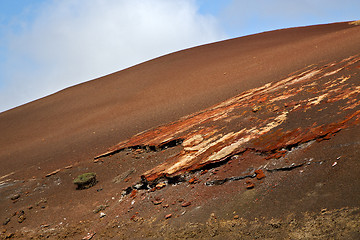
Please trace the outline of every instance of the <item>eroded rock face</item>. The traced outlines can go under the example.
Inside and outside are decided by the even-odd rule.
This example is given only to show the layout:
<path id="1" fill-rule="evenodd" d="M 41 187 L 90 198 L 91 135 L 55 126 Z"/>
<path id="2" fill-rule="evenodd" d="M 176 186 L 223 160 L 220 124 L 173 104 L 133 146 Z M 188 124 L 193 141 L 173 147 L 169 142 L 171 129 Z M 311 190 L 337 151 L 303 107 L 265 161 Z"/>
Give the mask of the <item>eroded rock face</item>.
<path id="1" fill-rule="evenodd" d="M 179 153 L 152 169 L 143 174 L 143 180 L 152 183 L 163 177 L 168 178 L 175 177 L 185 173 L 202 169 L 213 164 L 224 164 L 234 156 L 242 155 L 246 156 L 247 151 L 261 156 L 264 162 L 263 168 L 271 171 L 284 169 L 299 166 L 305 163 L 298 163 L 293 166 L 282 166 L 267 168 L 266 161 L 270 159 L 278 159 L 284 156 L 294 149 L 307 146 L 316 141 L 330 140 L 334 134 L 352 125 L 360 123 L 360 87 L 359 83 L 360 63 L 360 56 L 356 55 L 338 62 L 325 63 L 321 66 L 310 66 L 279 81 L 274 81 L 258 88 L 252 89 L 205 110 L 185 117 L 175 122 L 146 131 L 118 144 L 96 158 L 111 155 L 123 150 L 140 148 L 154 151 L 181 144 L 183 148 Z"/>

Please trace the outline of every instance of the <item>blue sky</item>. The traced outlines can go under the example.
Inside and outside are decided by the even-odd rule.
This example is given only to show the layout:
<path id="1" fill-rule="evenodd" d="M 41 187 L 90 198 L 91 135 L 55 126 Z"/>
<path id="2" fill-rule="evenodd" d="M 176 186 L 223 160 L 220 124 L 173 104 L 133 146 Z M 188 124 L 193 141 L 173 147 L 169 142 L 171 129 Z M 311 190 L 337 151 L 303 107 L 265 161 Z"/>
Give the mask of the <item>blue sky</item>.
<path id="1" fill-rule="evenodd" d="M 0 0 L 0 112 L 53 93 L 70 86 L 114 72 L 162 55 L 183 49 L 207 43 L 276 29 L 325 23 L 356 20 L 360 18 L 360 0 L 344 0 L 340 1 L 328 0 L 246 0 L 95 0 Z"/>

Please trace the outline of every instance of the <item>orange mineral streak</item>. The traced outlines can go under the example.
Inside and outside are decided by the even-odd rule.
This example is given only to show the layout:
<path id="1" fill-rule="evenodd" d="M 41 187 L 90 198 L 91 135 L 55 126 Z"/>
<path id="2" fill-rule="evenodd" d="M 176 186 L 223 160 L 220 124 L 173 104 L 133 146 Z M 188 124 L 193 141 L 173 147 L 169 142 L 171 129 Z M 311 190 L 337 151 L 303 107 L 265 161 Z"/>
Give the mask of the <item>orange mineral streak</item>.
<path id="1" fill-rule="evenodd" d="M 183 149 L 176 155 L 143 174 L 143 178 L 150 182 L 155 181 L 162 177 L 173 177 L 187 172 L 201 169 L 210 164 L 225 162 L 232 156 L 236 154 L 241 154 L 248 150 L 254 151 L 264 156 L 264 161 L 284 157 L 291 148 L 308 142 L 328 140 L 341 130 L 360 122 L 360 93 L 358 64 L 360 57 L 356 55 L 338 62 L 329 63 L 323 66 L 310 66 L 297 73 L 279 81 L 274 81 L 263 86 L 245 92 L 207 109 L 185 117 L 175 122 L 140 133 L 129 139 L 118 144 L 96 158 L 104 157 L 128 148 L 144 148 L 150 150 L 158 150 L 169 144 L 173 146 L 181 143 Z"/>

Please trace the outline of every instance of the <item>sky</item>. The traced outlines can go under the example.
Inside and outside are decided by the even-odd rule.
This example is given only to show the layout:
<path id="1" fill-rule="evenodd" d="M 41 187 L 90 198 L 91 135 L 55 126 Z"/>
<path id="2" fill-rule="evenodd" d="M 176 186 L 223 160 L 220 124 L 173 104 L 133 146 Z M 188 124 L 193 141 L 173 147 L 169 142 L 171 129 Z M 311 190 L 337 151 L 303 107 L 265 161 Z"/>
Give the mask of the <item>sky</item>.
<path id="1" fill-rule="evenodd" d="M 249 1 L 237 0 L 0 0 L 0 113 L 7 110 L 56 92 L 68 87 L 109 74 L 169 53 L 204 44 L 266 31 L 284 28 L 353 20 L 360 20 L 360 0 L 253 0 Z"/>

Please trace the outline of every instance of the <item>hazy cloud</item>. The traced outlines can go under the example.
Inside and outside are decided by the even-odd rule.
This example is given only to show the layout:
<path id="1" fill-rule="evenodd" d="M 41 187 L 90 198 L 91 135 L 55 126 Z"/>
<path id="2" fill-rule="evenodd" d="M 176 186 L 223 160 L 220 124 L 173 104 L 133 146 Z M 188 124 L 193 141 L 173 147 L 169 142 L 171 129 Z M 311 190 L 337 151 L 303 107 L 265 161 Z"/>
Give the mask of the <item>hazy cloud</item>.
<path id="1" fill-rule="evenodd" d="M 156 0 L 152 1 L 140 0 L 67 0 L 57 1 L 46 1 L 39 10 L 33 22 L 17 24 L 22 27 L 15 32 L 7 36 L 6 58 L 0 72 L 0 111 L 49 94 L 69 86 L 114 72 L 149 59 L 178 50 L 223 39 L 225 35 L 220 29 L 215 18 L 209 15 L 201 15 L 198 11 L 195 0 Z"/>

